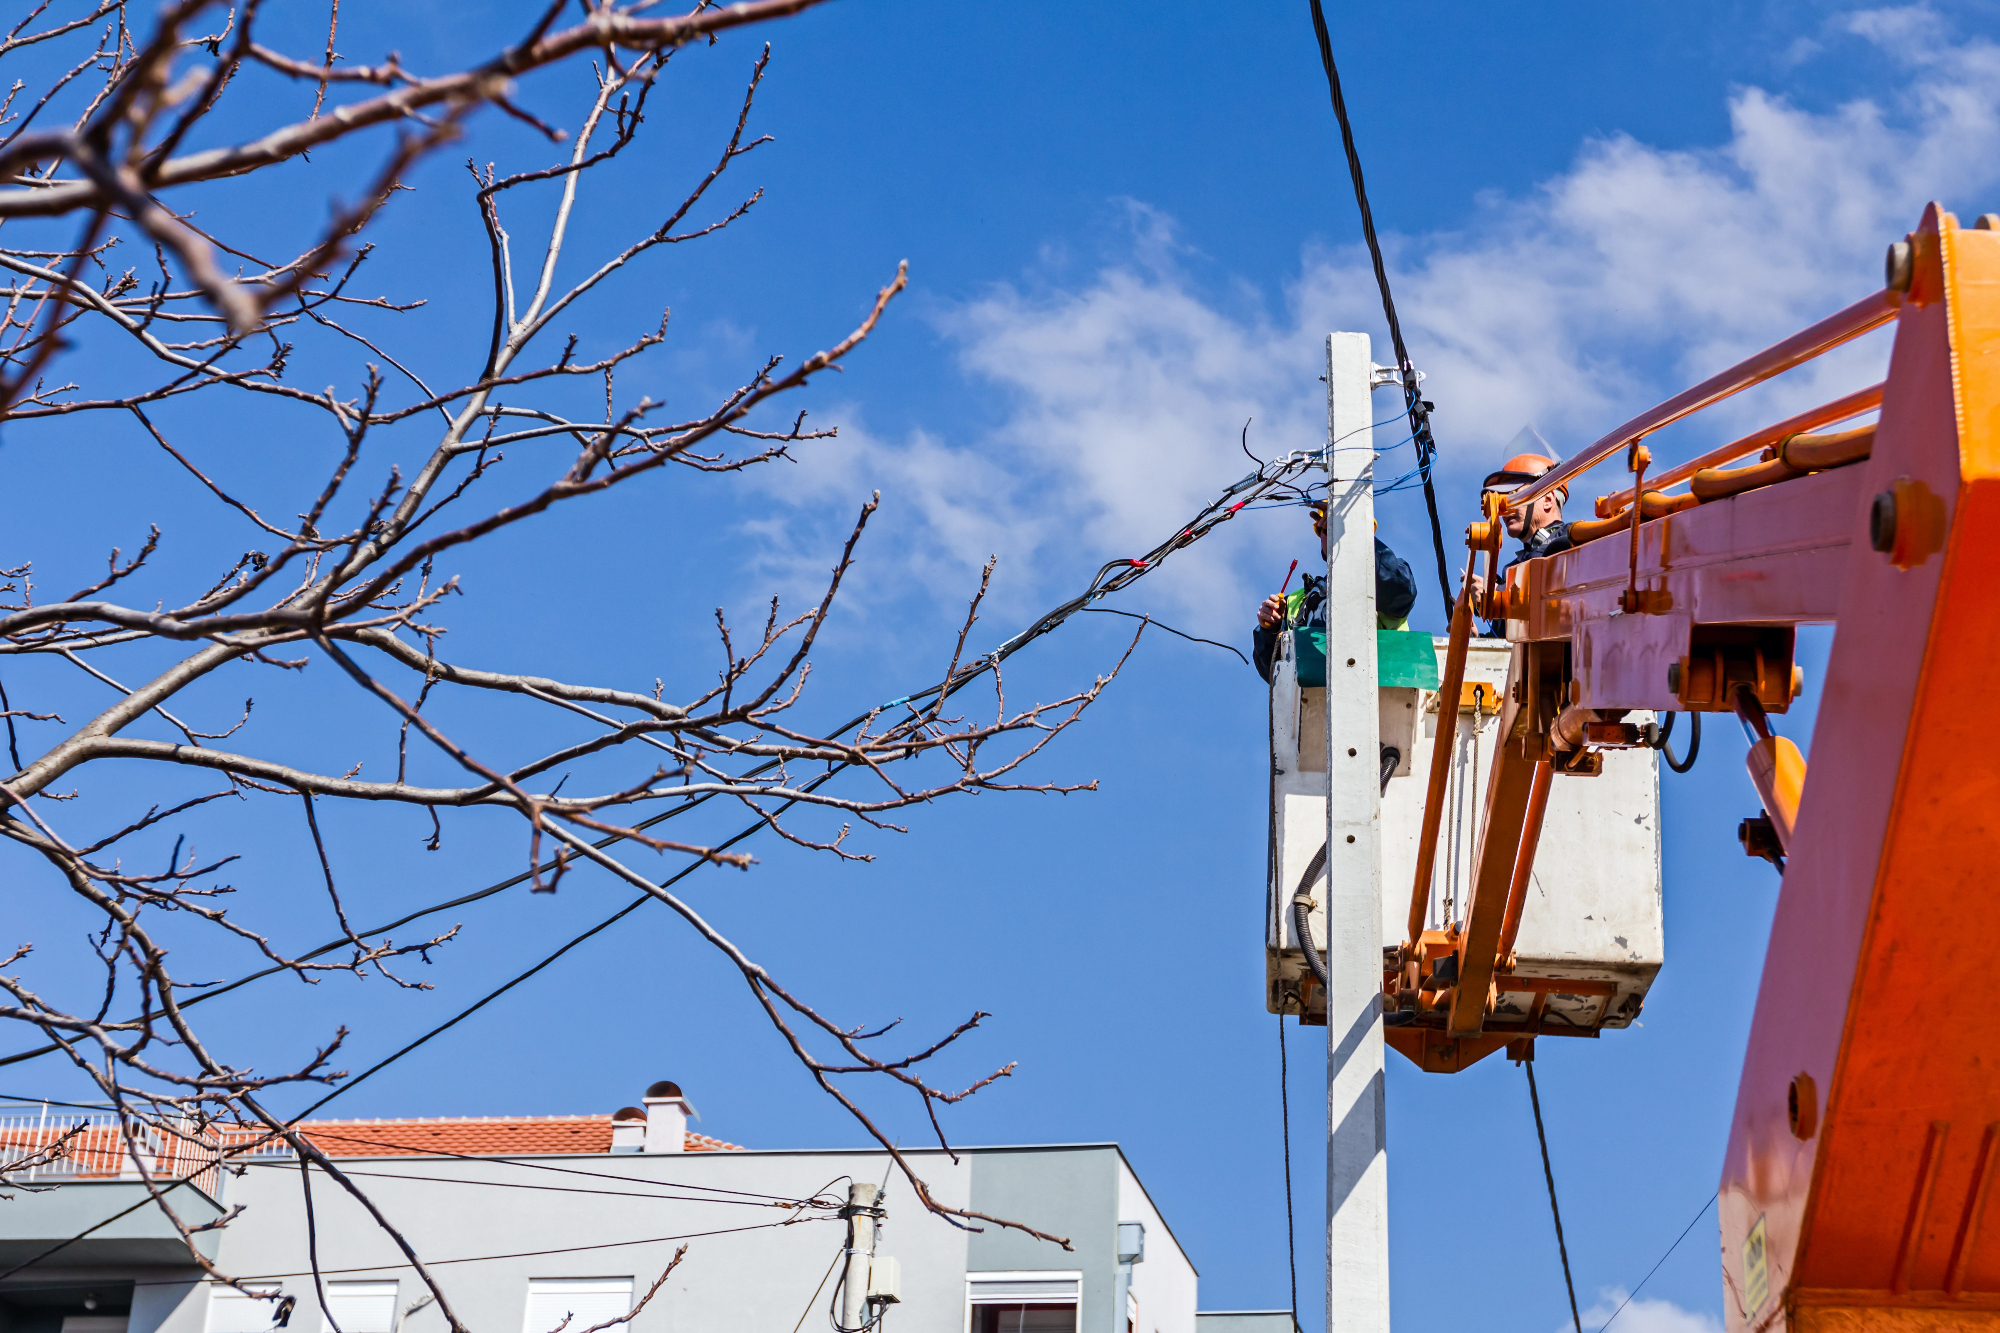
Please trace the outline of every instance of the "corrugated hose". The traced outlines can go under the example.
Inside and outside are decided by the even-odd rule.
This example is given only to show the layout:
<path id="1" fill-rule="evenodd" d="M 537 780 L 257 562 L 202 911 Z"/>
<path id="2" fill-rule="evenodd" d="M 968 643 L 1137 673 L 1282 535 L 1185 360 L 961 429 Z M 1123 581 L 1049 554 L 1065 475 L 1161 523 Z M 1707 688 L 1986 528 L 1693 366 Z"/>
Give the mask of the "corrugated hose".
<path id="1" fill-rule="evenodd" d="M 1314 945 L 1309 928 L 1309 912 L 1316 904 L 1310 895 L 1310 889 L 1326 869 L 1328 846 L 1324 841 L 1309 863 L 1296 888 L 1292 904 L 1294 930 L 1309 968 L 1324 990 L 1331 991 L 1330 974 L 1325 962 Z M 1401 762 L 1401 752 L 1394 747 L 1382 746 L 1380 754 L 1380 783 L 1384 793 L 1392 775 Z"/>

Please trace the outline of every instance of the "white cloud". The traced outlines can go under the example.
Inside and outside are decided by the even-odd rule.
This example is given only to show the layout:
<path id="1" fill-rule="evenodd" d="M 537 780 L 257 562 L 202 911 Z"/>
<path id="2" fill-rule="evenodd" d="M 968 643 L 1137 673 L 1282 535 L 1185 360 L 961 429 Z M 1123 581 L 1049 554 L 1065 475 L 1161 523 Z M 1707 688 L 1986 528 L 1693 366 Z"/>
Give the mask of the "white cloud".
<path id="1" fill-rule="evenodd" d="M 1732 96 L 1729 141 L 1705 150 L 1661 150 L 1620 134 L 1585 143 L 1567 170 L 1523 195 L 1483 197 L 1463 230 L 1389 239 L 1390 267 L 1406 335 L 1438 408 L 1448 532 L 1489 456 L 1529 420 L 1567 453 L 1642 407 L 1875 289 L 1885 244 L 1910 229 L 1933 196 L 1975 215 L 2000 176 L 2000 48 L 1982 38 L 1954 40 L 1937 14 L 1919 6 L 1853 12 L 1831 30 L 1875 44 L 1901 70 L 1901 85 L 1823 112 L 1803 109 L 1778 93 L 1750 87 Z M 989 428 L 883 439 L 847 413 L 843 443 L 785 479 L 787 491 L 809 497 L 881 484 L 910 567 L 937 588 L 962 589 L 987 554 L 1005 556 L 1023 597 L 1077 583 L 1102 560 L 1144 550 L 1245 470 L 1237 432 L 1252 417 L 1251 445 L 1266 454 L 1324 439 L 1319 340 L 1327 328 L 1379 328 L 1379 299 L 1360 247 L 1306 253 L 1276 312 L 1242 288 L 1215 295 L 1193 278 L 1171 218 L 1130 203 L 1125 254 L 1078 285 L 1002 284 L 938 317 L 967 375 L 999 390 L 1007 411 Z M 1289 524 L 1261 523 L 1177 558 L 1178 572 L 1147 581 L 1145 594 L 1199 633 L 1242 629 L 1243 605 L 1307 545 Z M 1707 415 L 1706 436 L 1756 425 L 1879 377 L 1887 345 L 1878 335 Z"/>
<path id="2" fill-rule="evenodd" d="M 1586 1327 L 1601 1328 L 1616 1314 L 1617 1333 L 1721 1333 L 1722 1323 L 1709 1314 L 1687 1310 L 1663 1299 L 1636 1298 L 1626 1303 L 1627 1293 L 1621 1288 L 1602 1291 L 1599 1302 L 1581 1313 Z M 1557 1327 L 1564 1329 L 1572 1328 L 1571 1322 L 1565 1321 Z"/>

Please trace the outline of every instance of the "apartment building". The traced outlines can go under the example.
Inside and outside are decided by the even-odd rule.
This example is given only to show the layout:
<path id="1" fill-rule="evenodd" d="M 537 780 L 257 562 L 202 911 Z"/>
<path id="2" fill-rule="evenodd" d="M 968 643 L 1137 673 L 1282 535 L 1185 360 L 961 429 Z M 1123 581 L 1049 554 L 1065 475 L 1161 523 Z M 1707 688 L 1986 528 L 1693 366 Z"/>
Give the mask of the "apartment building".
<path id="1" fill-rule="evenodd" d="M 840 1212 L 850 1180 L 883 1185 L 878 1270 L 895 1288 L 873 1306 L 881 1333 L 1289 1333 L 1289 1312 L 1220 1312 L 1197 1320 L 1198 1273 L 1116 1143 L 979 1147 L 907 1154 L 940 1204 L 1024 1222 L 1070 1242 L 1070 1248 L 985 1222 L 967 1230 L 925 1210 L 880 1150 L 752 1149 L 690 1130 L 691 1104 L 676 1084 L 656 1083 L 639 1104 L 608 1115 L 305 1122 L 300 1128 L 333 1158 L 427 1266 L 460 1323 L 475 1333 L 788 1333 L 828 1329 L 848 1231 Z M 0 1164 L 67 1134 L 63 1160 L 12 1175 L 0 1215 L 0 1333 L 448 1333 L 449 1324 L 409 1259 L 360 1202 L 318 1171 L 308 1183 L 289 1151 L 218 1143 L 203 1162 L 184 1144 L 142 1144 L 155 1178 L 190 1178 L 170 1196 L 192 1233 L 193 1248 L 251 1294 L 217 1282 L 191 1259 L 189 1243 L 151 1202 L 110 1116 L 17 1106 L 0 1121 Z M 685 1245 L 685 1253 L 649 1301 L 641 1300 Z"/>

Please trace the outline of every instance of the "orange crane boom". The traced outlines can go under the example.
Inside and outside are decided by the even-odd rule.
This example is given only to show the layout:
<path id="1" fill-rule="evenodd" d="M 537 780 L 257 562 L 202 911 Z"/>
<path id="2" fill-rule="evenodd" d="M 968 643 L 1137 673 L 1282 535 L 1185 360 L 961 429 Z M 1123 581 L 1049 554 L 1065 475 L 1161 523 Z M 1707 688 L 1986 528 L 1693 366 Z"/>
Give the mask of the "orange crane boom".
<path id="1" fill-rule="evenodd" d="M 1757 730 L 1750 772 L 1765 815 L 1745 826 L 1746 850 L 1776 853 L 1785 868 L 1720 1184 L 1724 1302 L 1731 1333 L 2000 1329 L 2000 1219 L 1989 1216 L 2000 1159 L 2000 1049 L 1985 1043 L 1981 982 L 1991 962 L 1978 943 L 2000 913 L 2000 751 L 1986 735 L 2000 648 L 2000 217 L 1966 229 L 1936 204 L 1890 253 L 1886 288 L 1633 420 L 1504 502 L 1515 507 L 1622 456 L 1628 475 L 1590 521 L 1574 524 L 1575 548 L 1517 565 L 1483 612 L 1507 619 L 1513 660 L 1463 927 L 1455 935 L 1448 1036 L 1478 1041 L 1502 988 L 1547 774 L 1586 773 L 1597 749 L 1646 743 L 1629 710 L 1735 712 Z M 1884 382 L 1648 478 L 1647 434 L 1891 321 L 1895 338 Z M 1797 625 L 1837 625 L 1807 768 L 1796 747 L 1768 727 L 1801 688 L 1792 658 Z M 1440 944 L 1415 938 L 1384 969 L 1391 1008 Z M 1830 436 L 1809 434 L 1880 404 L 1879 424 Z M 1492 514 L 1467 533 L 1475 552 L 1496 545 Z M 1733 472 L 1721 467 L 1761 448 L 1764 460 Z"/>

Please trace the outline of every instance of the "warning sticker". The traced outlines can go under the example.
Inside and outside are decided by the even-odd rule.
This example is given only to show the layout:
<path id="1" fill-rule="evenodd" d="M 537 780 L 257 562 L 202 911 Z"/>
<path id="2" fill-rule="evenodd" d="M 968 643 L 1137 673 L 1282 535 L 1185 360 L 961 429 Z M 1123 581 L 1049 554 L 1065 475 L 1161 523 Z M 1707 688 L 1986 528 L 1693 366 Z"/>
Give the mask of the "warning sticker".
<path id="1" fill-rule="evenodd" d="M 1769 1279 L 1767 1255 L 1765 1217 L 1761 1213 L 1743 1243 L 1742 1248 L 1746 1317 L 1754 1320 L 1769 1297 Z"/>

